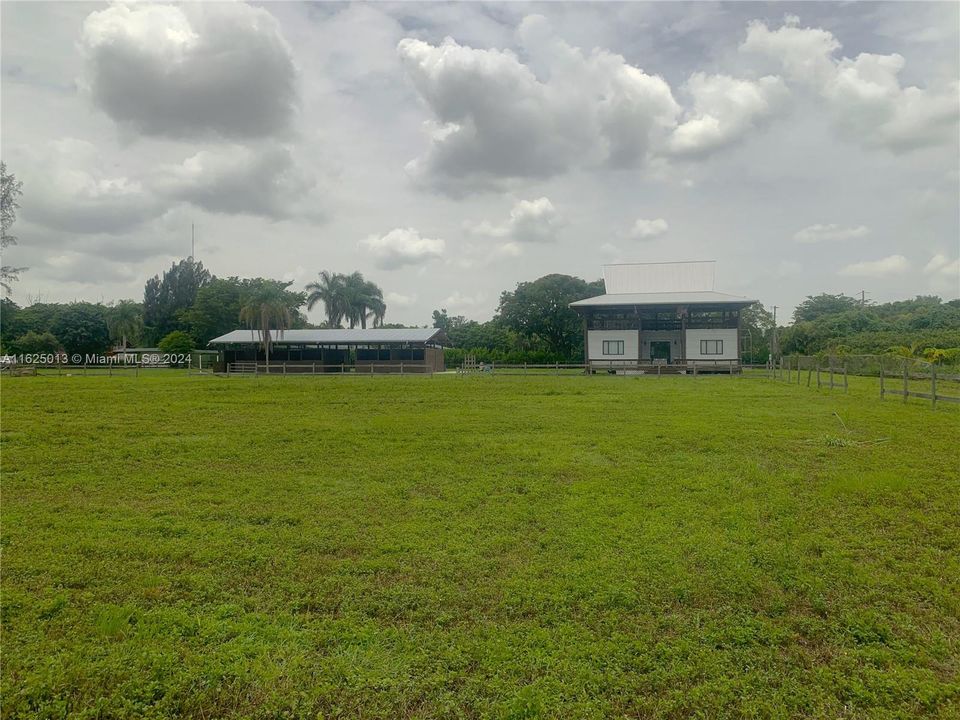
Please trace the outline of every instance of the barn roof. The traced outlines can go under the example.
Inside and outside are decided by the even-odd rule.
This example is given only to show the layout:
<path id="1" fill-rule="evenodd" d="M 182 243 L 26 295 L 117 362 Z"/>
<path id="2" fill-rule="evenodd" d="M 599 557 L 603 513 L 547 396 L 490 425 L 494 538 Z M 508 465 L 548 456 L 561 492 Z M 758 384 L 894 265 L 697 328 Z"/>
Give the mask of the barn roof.
<path id="1" fill-rule="evenodd" d="M 603 265 L 604 282 L 606 294 L 574 302 L 569 305 L 574 308 L 584 308 L 610 306 L 720 305 L 747 306 L 757 301 L 749 298 L 714 291 L 715 261 L 692 261 L 686 262 L 630 263 Z"/>
<path id="2" fill-rule="evenodd" d="M 442 330 L 437 328 L 376 328 L 372 329 L 300 329 L 286 330 L 280 335 L 275 331 L 270 334 L 274 345 L 317 345 L 355 345 L 401 343 L 432 343 L 442 345 L 447 342 L 446 337 Z M 211 340 L 209 344 L 253 344 L 261 342 L 260 330 L 238 329 Z"/>

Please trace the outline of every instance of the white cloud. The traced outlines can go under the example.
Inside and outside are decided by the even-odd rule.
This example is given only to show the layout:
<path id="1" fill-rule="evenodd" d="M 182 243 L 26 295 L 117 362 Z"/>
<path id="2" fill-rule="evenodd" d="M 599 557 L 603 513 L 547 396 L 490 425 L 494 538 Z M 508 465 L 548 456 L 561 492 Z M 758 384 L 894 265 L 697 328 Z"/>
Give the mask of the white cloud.
<path id="1" fill-rule="evenodd" d="M 321 215 L 319 198 L 309 196 L 316 183 L 315 179 L 296 164 L 290 148 L 278 145 L 255 148 L 236 145 L 229 145 L 210 151 L 200 151 L 177 165 L 165 165 L 160 168 L 153 180 L 159 192 L 172 199 L 187 202 L 213 212 L 232 214 L 253 214 L 278 219 L 295 215 L 304 215 L 319 219 Z"/>
<path id="2" fill-rule="evenodd" d="M 445 248 L 445 240 L 425 238 L 415 228 L 396 228 L 382 236 L 371 235 L 360 243 L 360 247 L 369 253 L 378 268 L 390 270 L 409 265 L 419 265 L 443 255 Z"/>
<path id="3" fill-rule="evenodd" d="M 448 308 L 475 308 L 482 305 L 486 300 L 486 295 L 483 293 L 478 293 L 474 295 L 465 295 L 459 291 L 455 291 L 440 303 L 441 307 Z"/>
<path id="4" fill-rule="evenodd" d="M 29 153 L 30 158 L 20 175 L 28 191 L 21 202 L 25 219 L 52 229 L 75 233 L 122 233 L 162 214 L 165 208 L 147 186 L 139 180 L 107 167 L 93 144 L 73 138 L 61 138 Z"/>
<path id="5" fill-rule="evenodd" d="M 870 233 L 869 228 L 863 225 L 848 227 L 844 227 L 837 224 L 814 224 L 797 231 L 793 237 L 796 242 L 809 244 L 830 241 L 840 241 L 865 237 Z"/>
<path id="6" fill-rule="evenodd" d="M 839 271 L 839 275 L 850 276 L 881 278 L 897 273 L 903 272 L 909 269 L 909 261 L 902 255 L 896 254 L 878 260 L 857 262 L 846 266 Z"/>
<path id="7" fill-rule="evenodd" d="M 519 200 L 511 210 L 509 220 L 497 226 L 486 221 L 475 224 L 467 224 L 466 228 L 469 233 L 481 237 L 502 238 L 521 243 L 549 242 L 555 240 L 557 231 L 564 225 L 563 220 L 549 199 L 544 196 L 534 200 Z"/>
<path id="8" fill-rule="evenodd" d="M 117 122 L 146 135 L 181 137 L 212 134 L 236 137 L 254 137 L 274 134 L 288 128 L 297 101 L 296 74 L 291 52 L 276 21 L 267 10 L 239 3 L 196 3 L 177 6 L 158 4 L 117 4 L 90 14 L 84 21 L 80 44 L 85 66 L 81 84 L 88 92 L 94 103 Z"/>
<path id="9" fill-rule="evenodd" d="M 669 146 L 674 153 L 680 155 L 694 155 L 709 152 L 737 141 L 762 124 L 782 108 L 789 93 L 782 80 L 775 76 L 765 76 L 756 81 L 739 79 L 724 75 L 708 75 L 698 72 L 690 76 L 685 86 L 694 101 L 693 109 L 687 113 L 686 118 L 674 131 L 670 139 Z"/>
<path id="10" fill-rule="evenodd" d="M 924 274 L 931 275 L 944 276 L 948 278 L 960 279 L 960 257 L 952 260 L 944 255 L 939 253 L 934 255 L 924 268 Z"/>
<path id="11" fill-rule="evenodd" d="M 835 72 L 832 54 L 842 46 L 831 32 L 818 28 L 798 28 L 799 18 L 790 15 L 784 25 L 772 32 L 763 21 L 755 20 L 748 24 L 746 39 L 740 45 L 740 51 L 778 60 L 788 80 L 820 87 L 831 80 Z"/>
<path id="12" fill-rule="evenodd" d="M 801 28 L 791 23 L 772 31 L 762 21 L 749 23 L 746 40 L 739 46 L 742 52 L 776 61 L 789 80 L 805 86 L 820 96 L 830 112 L 836 126 L 844 136 L 867 146 L 883 147 L 897 153 L 921 147 L 957 142 L 957 121 L 960 116 L 960 85 L 955 81 L 926 88 L 912 86 L 902 87 L 898 77 L 906 61 L 898 53 L 888 54 L 861 53 L 855 58 L 834 59 L 833 54 L 842 47 L 831 32 L 818 28 Z"/>
<path id="13" fill-rule="evenodd" d="M 669 228 L 667 221 L 661 218 L 652 219 L 645 219 L 641 218 L 636 220 L 634 224 L 627 233 L 627 238 L 635 240 L 650 240 L 665 234 Z"/>
<path id="14" fill-rule="evenodd" d="M 517 32 L 518 41 L 532 60 L 526 65 L 511 50 L 477 49 L 461 45 L 449 37 L 437 46 L 410 37 L 400 41 L 397 52 L 418 94 L 433 115 L 430 150 L 407 167 L 415 178 L 447 193 L 493 187 L 505 179 L 549 177 L 575 166 L 603 164 L 619 167 L 637 166 L 646 158 L 657 137 L 672 128 L 680 111 L 667 82 L 626 63 L 623 57 L 598 48 L 588 55 L 556 38 L 545 19 L 536 15 L 525 18 Z M 534 72 L 545 65 L 549 71 Z"/>
<path id="15" fill-rule="evenodd" d="M 417 300 L 417 294 L 403 294 L 395 292 L 388 292 L 385 296 L 385 300 L 388 306 L 400 307 L 402 308 L 409 307 L 415 304 Z"/>

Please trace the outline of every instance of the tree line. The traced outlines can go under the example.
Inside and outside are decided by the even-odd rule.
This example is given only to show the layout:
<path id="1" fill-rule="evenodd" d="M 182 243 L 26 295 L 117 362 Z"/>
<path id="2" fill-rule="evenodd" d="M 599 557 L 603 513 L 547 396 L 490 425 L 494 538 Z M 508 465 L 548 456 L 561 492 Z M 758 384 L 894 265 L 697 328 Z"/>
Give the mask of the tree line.
<path id="1" fill-rule="evenodd" d="M 845 295 L 820 294 L 808 297 L 795 309 L 792 325 L 780 329 L 780 347 L 783 354 L 870 354 L 891 353 L 960 365 L 960 298 L 944 302 L 937 296 L 918 296 L 912 299 L 878 304 L 859 300 Z"/>
<path id="2" fill-rule="evenodd" d="M 402 327 L 385 324 L 386 308 L 381 289 L 357 272 L 346 274 L 323 272 L 301 292 L 290 288 L 293 283 L 263 278 L 216 277 L 189 257 L 146 282 L 143 301 L 124 300 L 108 305 L 85 303 L 55 304 L 38 303 L 21 308 L 5 297 L 0 304 L 0 344 L 4 353 L 79 352 L 84 354 L 143 345 L 178 353 L 205 346 L 213 338 L 242 326 L 263 331 L 263 342 L 267 352 L 279 331 L 297 328 L 326 327 Z M 944 302 L 935 295 L 882 304 L 863 303 L 844 295 L 810 295 L 796 308 L 791 325 L 776 328 L 780 354 L 896 352 L 951 363 L 960 362 L 960 300 Z M 443 330 L 451 343 L 446 352 L 448 365 L 458 365 L 468 353 L 485 362 L 519 363 L 580 362 L 583 356 L 582 320 L 568 304 L 604 292 L 603 283 L 555 273 L 502 292 L 493 318 L 480 323 L 440 308 L 432 312 L 432 325 Z M 760 304 L 743 309 L 741 319 L 744 362 L 764 363 L 774 349 L 774 319 Z M 303 312 L 320 304 L 326 320 L 313 326 Z"/>
<path id="3" fill-rule="evenodd" d="M 125 349 L 137 346 L 159 347 L 163 351 L 179 353 L 206 346 L 211 339 L 236 329 L 240 325 L 264 331 L 264 339 L 268 344 L 278 331 L 296 328 L 358 326 L 383 327 L 387 309 L 381 288 L 358 272 L 348 274 L 321 272 L 318 281 L 308 284 L 303 292 L 291 289 L 292 282 L 263 278 L 215 277 L 199 261 L 189 258 L 173 263 L 169 269 L 146 281 L 142 303 L 128 299 L 109 304 L 81 302 L 69 303 L 36 303 L 22 308 L 6 297 L 0 303 L 0 345 L 4 353 L 26 354 L 62 352 L 86 354 L 101 353 L 113 347 Z M 300 308 L 312 309 L 322 303 L 327 319 L 319 325 L 312 325 Z"/>

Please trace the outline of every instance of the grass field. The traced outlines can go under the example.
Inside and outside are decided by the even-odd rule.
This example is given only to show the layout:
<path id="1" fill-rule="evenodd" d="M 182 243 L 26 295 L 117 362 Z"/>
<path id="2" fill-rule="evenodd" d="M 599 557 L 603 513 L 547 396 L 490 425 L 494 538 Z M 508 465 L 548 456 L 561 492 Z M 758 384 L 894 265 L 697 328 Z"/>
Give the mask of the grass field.
<path id="1" fill-rule="evenodd" d="M 960 716 L 960 411 L 876 398 L 875 381 L 854 378 L 848 395 L 753 378 L 482 377 L 220 378 L 169 374 L 144 377 L 6 378 L 2 386 L 2 717 L 9 718 L 480 718 L 736 717 L 899 718 Z"/>

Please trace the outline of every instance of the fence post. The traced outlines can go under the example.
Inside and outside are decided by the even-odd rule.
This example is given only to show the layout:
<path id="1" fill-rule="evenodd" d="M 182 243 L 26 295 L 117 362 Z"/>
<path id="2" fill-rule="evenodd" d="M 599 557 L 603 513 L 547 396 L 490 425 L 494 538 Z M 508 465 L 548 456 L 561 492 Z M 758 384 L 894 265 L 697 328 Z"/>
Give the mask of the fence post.
<path id="1" fill-rule="evenodd" d="M 808 367 L 807 387 L 811 387 L 812 371 L 812 365 L 808 365 Z"/>
<path id="2" fill-rule="evenodd" d="M 282 374 L 285 378 L 287 370 L 287 364 L 285 361 L 282 367 L 283 367 Z"/>
<path id="3" fill-rule="evenodd" d="M 908 359 L 904 357 L 903 362 L 903 403 L 906 404 L 908 399 Z"/>
<path id="4" fill-rule="evenodd" d="M 883 358 L 882 354 L 879 358 L 880 396 L 881 400 L 885 398 L 885 383 Z"/>
<path id="5" fill-rule="evenodd" d="M 828 360 L 829 364 L 829 386 L 831 390 L 834 388 L 833 356 L 829 356 Z"/>
<path id="6" fill-rule="evenodd" d="M 820 360 L 818 357 L 817 364 L 816 372 L 817 382 L 817 386 L 819 390 L 822 387 L 821 376 L 821 369 Z"/>
<path id="7" fill-rule="evenodd" d="M 937 396 L 936 389 L 936 363 L 931 363 L 931 382 L 932 408 L 935 409 L 936 407 Z"/>
<path id="8" fill-rule="evenodd" d="M 400 375 L 402 376 L 404 372 L 404 368 L 403 363 L 401 360 L 400 367 Z"/>
<path id="9" fill-rule="evenodd" d="M 847 393 L 848 391 L 848 379 L 847 366 L 848 362 L 845 357 L 843 365 L 843 370 L 844 392 Z"/>

